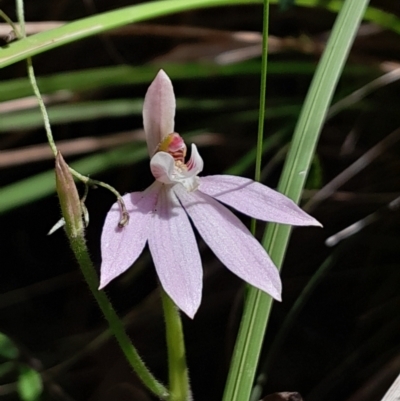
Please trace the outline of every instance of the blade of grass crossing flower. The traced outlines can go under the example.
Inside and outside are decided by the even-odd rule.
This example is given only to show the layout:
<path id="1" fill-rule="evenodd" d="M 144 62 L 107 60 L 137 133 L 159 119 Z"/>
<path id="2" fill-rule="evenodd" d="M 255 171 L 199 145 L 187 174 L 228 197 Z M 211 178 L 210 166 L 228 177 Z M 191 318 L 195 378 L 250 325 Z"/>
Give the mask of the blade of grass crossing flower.
<path id="1" fill-rule="evenodd" d="M 252 345 L 247 341 L 246 335 L 249 334 L 248 329 L 252 327 L 256 322 L 252 321 L 252 325 L 245 320 L 250 316 L 244 313 L 242 320 L 239 334 L 237 340 L 223 397 L 223 401 L 247 400 L 254 380 L 255 371 L 263 338 L 263 335 L 253 336 L 253 340 L 258 342 Z M 255 173 L 255 180 L 259 182 L 261 171 L 261 165 L 263 141 L 266 94 L 268 47 L 269 19 L 269 0 L 264 0 L 263 17 L 263 33 L 262 56 L 260 94 L 259 123 L 258 125 L 257 146 Z M 252 220 L 251 228 L 253 236 L 256 228 L 256 221 Z M 247 360 L 256 361 L 255 365 L 249 366 Z"/>
<path id="2" fill-rule="evenodd" d="M 332 34 L 318 66 L 302 109 L 298 123 L 295 130 L 291 148 L 288 154 L 278 188 L 283 193 L 298 202 L 310 167 L 318 138 L 331 100 L 349 51 L 368 4 L 368 0 L 346 0 L 335 22 Z M 228 401 L 245 401 L 249 399 L 260 351 L 272 304 L 272 299 L 267 295 L 251 287 L 246 298 L 243 316 L 233 357 L 229 378 L 223 400 Z M 263 244 L 274 262 L 280 268 L 282 264 L 290 234 L 290 227 L 282 225 L 270 224 L 263 239 Z"/>
<path id="3" fill-rule="evenodd" d="M 255 146 L 240 159 L 235 162 L 236 163 L 223 172 L 224 174 L 235 175 L 240 175 L 249 168 L 254 165 L 254 161 L 258 150 Z M 284 128 L 266 138 L 262 146 L 262 152 L 263 154 L 268 151 L 282 145 L 289 132 L 287 128 Z"/>
<path id="4" fill-rule="evenodd" d="M 255 171 L 255 181 L 260 181 L 261 172 L 262 152 L 263 146 L 264 124 L 265 120 L 266 98 L 267 73 L 268 51 L 269 16 L 269 0 L 264 0 L 263 17 L 263 30 L 262 53 L 261 75 L 260 90 L 260 102 L 259 110 L 260 108 L 258 123 L 257 148 Z M 252 234 L 255 235 L 255 220 L 252 220 Z"/>

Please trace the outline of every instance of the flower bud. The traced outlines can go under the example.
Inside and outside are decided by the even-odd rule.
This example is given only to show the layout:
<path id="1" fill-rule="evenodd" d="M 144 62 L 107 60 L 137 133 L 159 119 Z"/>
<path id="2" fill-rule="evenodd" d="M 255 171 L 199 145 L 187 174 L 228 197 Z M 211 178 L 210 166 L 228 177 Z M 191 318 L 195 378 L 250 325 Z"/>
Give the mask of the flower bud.
<path id="1" fill-rule="evenodd" d="M 67 164 L 63 158 L 60 152 L 57 153 L 55 166 L 56 180 L 56 187 L 60 203 L 63 216 L 65 220 L 65 228 L 68 236 L 75 238 L 83 234 L 84 230 L 84 225 L 82 217 L 82 206 L 74 180 Z"/>

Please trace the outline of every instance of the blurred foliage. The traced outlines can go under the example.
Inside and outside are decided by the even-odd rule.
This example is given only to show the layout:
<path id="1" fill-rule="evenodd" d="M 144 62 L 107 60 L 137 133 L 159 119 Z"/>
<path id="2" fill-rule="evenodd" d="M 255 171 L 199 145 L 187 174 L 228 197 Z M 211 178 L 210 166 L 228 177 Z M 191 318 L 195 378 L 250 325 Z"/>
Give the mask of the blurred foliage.
<path id="1" fill-rule="evenodd" d="M 41 378 L 40 374 L 33 369 L 27 366 L 20 366 L 20 371 L 18 381 L 18 392 L 20 397 L 22 401 L 35 401 L 39 400 L 42 393 L 43 387 Z"/>
<path id="2" fill-rule="evenodd" d="M 281 10 L 283 11 L 287 11 L 287 10 L 295 5 L 295 0 L 279 0 L 279 5 Z"/>
<path id="3" fill-rule="evenodd" d="M 19 353 L 17 348 L 12 340 L 7 336 L 3 333 L 0 333 L 0 356 L 6 359 L 13 359 L 17 358 Z"/>

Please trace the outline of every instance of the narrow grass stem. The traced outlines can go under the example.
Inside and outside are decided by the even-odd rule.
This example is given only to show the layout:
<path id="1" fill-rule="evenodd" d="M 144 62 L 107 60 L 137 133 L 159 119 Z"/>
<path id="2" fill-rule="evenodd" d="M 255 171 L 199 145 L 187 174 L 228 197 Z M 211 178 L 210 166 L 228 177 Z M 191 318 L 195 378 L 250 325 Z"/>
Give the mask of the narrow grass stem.
<path id="1" fill-rule="evenodd" d="M 260 181 L 263 149 L 265 115 L 266 103 L 267 67 L 268 69 L 268 43 L 269 21 L 269 0 L 264 0 L 263 17 L 263 29 L 262 52 L 261 73 L 260 88 L 259 109 L 258 128 L 255 165 L 255 181 Z M 252 218 L 251 225 L 251 231 L 253 235 L 255 235 L 256 229 L 256 220 Z"/>
<path id="2" fill-rule="evenodd" d="M 245 309 L 251 313 L 244 313 L 241 321 L 240 328 L 233 355 L 223 397 L 223 401 L 229 401 L 240 400 L 247 401 L 253 383 L 263 339 L 263 332 L 258 332 L 257 335 L 252 335 L 253 322 L 252 322 L 254 310 L 252 310 L 254 303 L 254 298 L 260 291 L 250 287 L 248 295 L 245 300 Z M 268 43 L 269 21 L 269 0 L 264 0 L 263 15 L 263 32 L 260 97 L 256 159 L 255 168 L 255 180 L 259 182 L 261 174 L 261 164 L 262 160 L 266 98 L 267 71 L 268 65 Z M 256 221 L 253 219 L 251 223 L 251 231 L 254 236 L 256 228 Z M 254 343 L 254 347 L 248 347 L 248 340 Z M 243 398 L 240 398 L 239 393 L 247 395 Z"/>
<path id="3" fill-rule="evenodd" d="M 184 339 L 181 320 L 179 311 L 174 303 L 160 285 L 161 295 L 163 305 L 166 327 L 166 336 L 168 352 L 169 382 L 169 389 L 170 395 L 167 401 L 188 401 L 192 400 L 189 382 L 188 370 L 186 362 Z"/>
<path id="4" fill-rule="evenodd" d="M 258 126 L 257 145 L 257 150 L 255 166 L 255 180 L 258 181 L 260 180 L 261 172 L 261 167 L 263 150 L 264 134 L 264 128 L 266 104 L 267 71 L 268 69 L 268 43 L 269 21 L 269 0 L 264 0 L 263 17 L 263 29 L 262 52 L 261 75 L 260 89 L 259 110 Z"/>

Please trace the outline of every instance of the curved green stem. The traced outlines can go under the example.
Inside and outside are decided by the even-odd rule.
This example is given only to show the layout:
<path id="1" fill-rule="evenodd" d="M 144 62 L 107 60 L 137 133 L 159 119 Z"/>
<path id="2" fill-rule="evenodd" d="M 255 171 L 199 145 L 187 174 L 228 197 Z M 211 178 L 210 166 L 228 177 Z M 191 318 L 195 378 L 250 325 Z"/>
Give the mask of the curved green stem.
<path id="1" fill-rule="evenodd" d="M 87 186 L 100 186 L 107 189 L 115 195 L 117 199 L 119 205 L 121 216 L 119 223 L 118 223 L 121 228 L 127 225 L 129 221 L 129 215 L 122 197 L 116 189 L 110 185 L 101 181 L 96 180 L 89 177 L 81 174 L 73 168 L 69 167 L 69 169 L 72 175 L 81 181 Z"/>
<path id="2" fill-rule="evenodd" d="M 27 57 L 27 71 L 30 82 L 35 95 L 38 101 L 43 120 L 47 138 L 49 144 L 55 158 L 57 157 L 58 151 L 52 132 L 49 116 L 38 86 L 33 66 L 31 57 Z M 94 180 L 77 172 L 77 171 L 69 167 L 70 173 L 86 185 L 97 185 L 107 189 L 113 193 L 117 198 L 120 207 L 121 217 L 119 224 L 122 227 L 128 224 L 129 220 L 129 215 L 127 211 L 122 197 L 118 191 L 110 185 L 100 181 Z M 24 10 L 24 5 L 23 0 L 16 0 L 18 21 L 20 25 L 20 32 L 5 13 L 1 11 L 0 14 L 11 26 L 14 31 L 16 37 L 19 39 L 26 37 Z"/>
<path id="3" fill-rule="evenodd" d="M 0 16 L 6 23 L 10 25 L 13 34 L 6 38 L 6 42 L 10 41 L 10 37 L 13 38 L 18 38 L 18 39 L 22 38 L 22 36 L 19 31 L 17 27 L 14 23 L 3 10 L 0 9 Z"/>
<path id="4" fill-rule="evenodd" d="M 163 305 L 166 327 L 166 336 L 168 352 L 169 380 L 169 387 L 170 395 L 167 401 L 188 401 L 192 400 L 189 382 L 188 370 L 186 362 L 184 339 L 181 320 L 179 311 L 174 303 L 160 285 L 161 296 Z"/>

